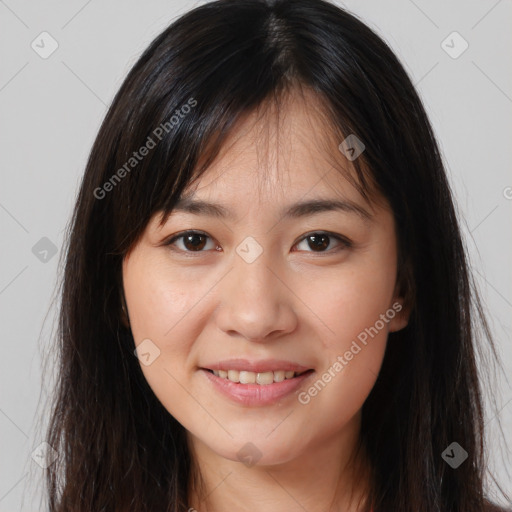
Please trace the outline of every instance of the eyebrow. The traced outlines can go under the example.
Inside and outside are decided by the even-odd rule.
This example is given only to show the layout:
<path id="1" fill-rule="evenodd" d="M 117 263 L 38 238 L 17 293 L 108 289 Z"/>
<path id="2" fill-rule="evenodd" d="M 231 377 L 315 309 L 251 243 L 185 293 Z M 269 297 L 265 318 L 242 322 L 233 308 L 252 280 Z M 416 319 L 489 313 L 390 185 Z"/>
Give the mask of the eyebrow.
<path id="1" fill-rule="evenodd" d="M 282 218 L 300 218 L 313 215 L 324 212 L 339 211 L 355 214 L 359 216 L 366 221 L 372 220 L 372 215 L 362 207 L 351 201 L 335 199 L 312 199 L 314 200 L 300 201 L 284 208 L 280 213 Z M 187 196 L 178 200 L 172 211 L 183 212 L 198 215 L 208 216 L 224 219 L 236 220 L 236 216 L 228 209 L 221 204 L 194 199 L 192 196 Z"/>

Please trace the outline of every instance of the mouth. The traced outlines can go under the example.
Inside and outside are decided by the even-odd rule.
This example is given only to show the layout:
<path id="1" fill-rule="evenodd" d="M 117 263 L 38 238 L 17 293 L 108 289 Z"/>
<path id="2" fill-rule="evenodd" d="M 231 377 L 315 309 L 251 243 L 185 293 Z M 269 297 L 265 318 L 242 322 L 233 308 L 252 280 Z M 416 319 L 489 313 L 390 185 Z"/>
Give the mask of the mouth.
<path id="1" fill-rule="evenodd" d="M 301 387 L 307 385 L 311 377 L 315 373 L 314 369 L 284 361 L 249 362 L 241 359 L 221 362 L 198 368 L 200 372 L 206 379 L 209 385 L 221 395 L 238 404 L 248 407 L 271 405 L 288 398 Z"/>
<path id="2" fill-rule="evenodd" d="M 269 385 L 296 378 L 305 374 L 313 372 L 312 369 L 302 371 L 284 370 L 273 370 L 262 372 L 258 372 L 243 370 L 239 370 L 229 369 L 231 370 L 222 369 L 216 370 L 205 368 L 204 369 L 219 378 L 244 385 L 254 384 L 259 385 Z"/>

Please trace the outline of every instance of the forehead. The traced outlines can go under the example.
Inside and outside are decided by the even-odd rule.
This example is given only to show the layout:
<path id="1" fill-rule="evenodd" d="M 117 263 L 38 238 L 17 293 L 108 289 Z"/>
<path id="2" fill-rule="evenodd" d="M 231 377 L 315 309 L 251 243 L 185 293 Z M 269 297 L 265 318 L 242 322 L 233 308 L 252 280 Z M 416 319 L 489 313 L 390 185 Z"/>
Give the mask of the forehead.
<path id="1" fill-rule="evenodd" d="M 329 192 L 329 196 L 356 200 L 360 195 L 356 186 L 357 180 L 353 165 L 338 148 L 342 139 L 326 115 L 324 105 L 316 94 L 307 90 L 288 94 L 276 102 L 268 101 L 240 118 L 224 142 L 220 151 L 205 173 L 195 179 L 184 191 L 183 196 L 195 195 L 204 199 L 211 197 L 232 201 L 238 199 L 242 201 L 252 200 L 277 202 L 292 197 L 297 199 L 303 195 L 325 195 Z"/>

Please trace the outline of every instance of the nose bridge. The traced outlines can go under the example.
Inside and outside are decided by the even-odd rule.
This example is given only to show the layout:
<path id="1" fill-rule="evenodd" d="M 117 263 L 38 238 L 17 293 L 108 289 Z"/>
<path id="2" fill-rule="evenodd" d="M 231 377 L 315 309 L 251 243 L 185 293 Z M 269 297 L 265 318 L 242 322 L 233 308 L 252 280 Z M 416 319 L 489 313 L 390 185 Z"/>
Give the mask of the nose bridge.
<path id="1" fill-rule="evenodd" d="M 276 331 L 284 332 L 293 329 L 295 322 L 292 303 L 287 294 L 287 288 L 277 276 L 279 271 L 270 251 L 264 249 L 262 245 L 252 237 L 247 237 L 237 246 L 233 261 L 233 267 L 222 284 L 222 290 L 220 295 L 221 307 L 217 321 L 220 328 L 227 332 L 236 332 L 247 339 L 264 341 L 272 333 Z"/>
<path id="2" fill-rule="evenodd" d="M 230 292 L 234 298 L 236 297 L 238 303 L 245 303 L 251 310 L 255 311 L 259 308 L 267 308 L 269 302 L 276 303 L 280 294 L 278 283 L 274 274 L 271 270 L 276 271 L 275 266 L 277 260 L 272 261 L 270 250 L 264 248 L 254 237 L 248 236 L 237 246 L 233 264 L 234 266 L 231 278 Z"/>

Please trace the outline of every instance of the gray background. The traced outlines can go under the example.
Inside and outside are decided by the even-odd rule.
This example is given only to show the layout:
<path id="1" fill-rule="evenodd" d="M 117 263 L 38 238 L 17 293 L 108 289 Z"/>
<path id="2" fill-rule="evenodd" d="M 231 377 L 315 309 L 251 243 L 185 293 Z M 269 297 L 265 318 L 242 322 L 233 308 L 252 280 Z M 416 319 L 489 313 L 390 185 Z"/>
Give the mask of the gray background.
<path id="1" fill-rule="evenodd" d="M 1 236 L 0 295 L 1 330 L 0 391 L 0 512 L 44 509 L 40 506 L 42 470 L 30 456 L 44 440 L 42 427 L 48 417 L 45 402 L 50 382 L 41 383 L 43 361 L 48 350 L 56 309 L 49 306 L 54 295 L 64 230 L 69 218 L 88 153 L 107 107 L 131 66 L 150 41 L 175 18 L 199 2 L 153 0 L 148 2 L 106 0 L 33 2 L 17 0 L 0 0 L 0 77 L 1 161 L 0 216 Z M 459 208 L 475 275 L 482 291 L 505 370 L 504 374 L 497 373 L 491 394 L 497 401 L 498 413 L 488 410 L 489 467 L 497 472 L 499 482 L 512 494 L 511 458 L 497 429 L 499 415 L 510 450 L 512 426 L 512 388 L 506 376 L 512 373 L 511 211 L 512 207 L 511 143 L 512 123 L 511 23 L 512 6 L 510 0 L 432 1 L 421 0 L 353 1 L 342 4 L 369 24 L 391 45 L 412 77 L 425 104 L 439 140 Z M 46 30 L 60 46 L 45 60 L 30 46 L 34 40 L 44 52 L 51 48 L 49 39 L 38 37 Z M 468 42 L 469 48 L 455 59 L 444 50 L 459 53 L 463 42 L 448 36 L 455 30 Z"/>

